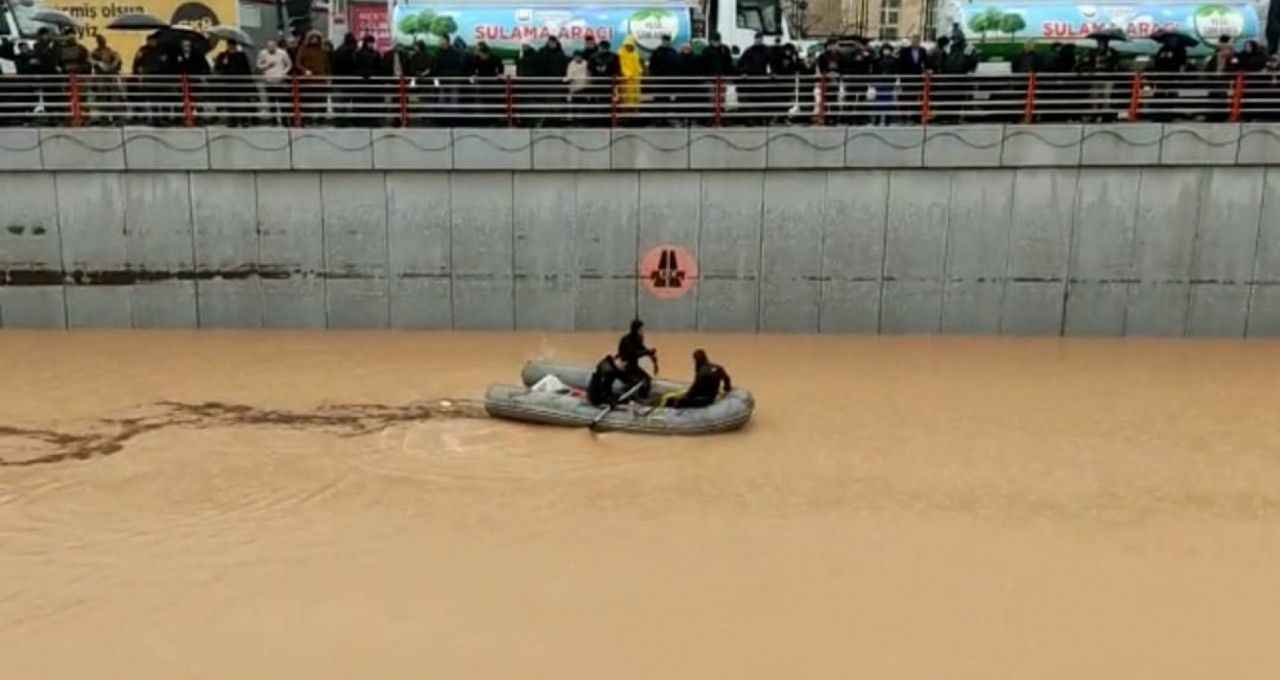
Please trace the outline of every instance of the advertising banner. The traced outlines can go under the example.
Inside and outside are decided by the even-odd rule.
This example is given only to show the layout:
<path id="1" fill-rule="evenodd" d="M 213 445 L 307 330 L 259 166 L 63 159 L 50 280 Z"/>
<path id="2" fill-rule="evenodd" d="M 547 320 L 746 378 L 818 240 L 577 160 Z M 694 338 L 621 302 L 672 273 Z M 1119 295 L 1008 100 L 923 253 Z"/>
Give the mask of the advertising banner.
<path id="1" fill-rule="evenodd" d="M 582 48 L 585 36 L 591 35 L 597 40 L 609 40 L 616 50 L 628 35 L 634 36 L 642 49 L 651 50 L 657 47 L 663 34 L 670 35 L 675 44 L 689 41 L 692 36 L 690 9 L 637 6 L 541 6 L 535 7 L 402 4 L 394 8 L 392 28 L 395 41 L 405 45 L 421 39 L 433 44 L 445 35 L 461 39 L 469 45 L 484 41 L 498 54 L 508 56 L 517 53 L 522 43 L 540 47 L 549 36 L 557 36 L 567 53 Z"/>
<path id="2" fill-rule="evenodd" d="M 376 41 L 376 47 L 380 52 L 384 52 L 392 46 L 392 36 L 390 24 L 388 18 L 388 9 L 386 4 L 352 3 L 349 8 L 349 31 L 359 39 L 363 39 L 364 35 L 372 35 Z"/>
<path id="3" fill-rule="evenodd" d="M 40 6 L 62 10 L 84 24 L 79 30 L 82 44 L 91 50 L 96 46 L 94 36 L 101 34 L 105 36 L 109 45 L 120 53 L 125 72 L 129 72 L 136 51 L 145 42 L 146 32 L 108 30 L 105 26 L 114 19 L 125 14 L 146 13 L 174 24 L 182 24 L 201 30 L 206 30 L 216 25 L 239 25 L 239 0 L 200 0 L 196 1 L 176 0 L 41 0 Z"/>
<path id="4" fill-rule="evenodd" d="M 1021 42 L 1030 39 L 1050 41 L 1067 41 L 1084 38 L 1090 33 L 1111 30 L 1121 30 L 1132 42 L 1114 44 L 1121 50 L 1154 52 L 1154 42 L 1141 40 L 1160 30 L 1179 31 L 1199 40 L 1205 45 L 1213 45 L 1224 35 L 1238 42 L 1250 39 L 1261 40 L 1261 25 L 1256 9 L 1249 3 L 1212 4 L 1184 3 L 1065 4 L 1051 3 L 1000 3 L 978 2 L 967 4 L 952 2 L 947 9 L 948 21 L 957 23 L 970 41 Z"/>

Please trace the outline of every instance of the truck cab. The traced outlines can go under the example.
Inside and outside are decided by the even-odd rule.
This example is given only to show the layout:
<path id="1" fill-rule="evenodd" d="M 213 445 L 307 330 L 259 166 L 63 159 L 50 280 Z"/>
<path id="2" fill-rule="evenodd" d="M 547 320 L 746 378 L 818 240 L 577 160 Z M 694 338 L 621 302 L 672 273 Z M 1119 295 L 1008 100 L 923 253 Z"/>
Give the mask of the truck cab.
<path id="1" fill-rule="evenodd" d="M 739 47 L 742 51 L 752 44 L 756 33 L 763 33 L 767 43 L 772 44 L 775 38 L 780 37 L 784 43 L 793 41 L 796 37 L 792 35 L 782 9 L 781 0 L 701 0 L 701 8 L 706 21 L 708 35 L 717 31 L 726 45 Z"/>
<path id="2" fill-rule="evenodd" d="M 27 4 L 19 4 L 19 0 L 0 0 L 0 41 L 7 41 L 14 42 L 30 40 L 34 27 L 30 21 L 22 18 L 34 10 Z M 11 74 L 15 73 L 14 64 L 10 61 L 0 58 L 0 73 Z"/>

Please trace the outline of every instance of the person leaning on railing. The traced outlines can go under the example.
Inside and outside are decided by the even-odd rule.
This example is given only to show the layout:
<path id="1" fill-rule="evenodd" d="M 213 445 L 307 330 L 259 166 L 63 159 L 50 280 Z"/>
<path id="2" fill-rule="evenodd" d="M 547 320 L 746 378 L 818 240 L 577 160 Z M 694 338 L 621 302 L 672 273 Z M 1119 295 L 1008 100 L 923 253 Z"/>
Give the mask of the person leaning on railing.
<path id="1" fill-rule="evenodd" d="M 122 68 L 122 61 L 118 52 L 110 47 L 105 36 L 100 34 L 95 36 L 96 46 L 90 56 L 90 63 L 95 79 L 90 88 L 95 113 L 103 124 L 111 124 L 120 112 L 121 100 L 121 91 L 119 78 Z"/>
<path id="2" fill-rule="evenodd" d="M 331 55 L 325 47 L 321 33 L 313 30 L 307 34 L 303 43 L 298 49 L 295 69 L 299 72 L 301 105 L 304 114 L 303 125 L 314 124 L 322 120 L 327 114 L 328 108 L 328 99 L 331 71 Z"/>
<path id="3" fill-rule="evenodd" d="M 251 124 L 249 112 L 256 109 L 256 103 L 244 101 L 248 91 L 257 91 L 249 79 L 252 74 L 252 69 L 248 56 L 237 43 L 232 42 L 215 58 L 214 71 L 217 76 L 216 94 L 212 98 L 222 114 L 224 124 L 233 127 Z"/>
<path id="4" fill-rule="evenodd" d="M 288 78 L 293 66 L 292 61 L 284 50 L 280 49 L 275 40 L 268 40 L 264 49 L 258 53 L 256 66 L 263 79 L 267 105 L 267 123 L 283 126 L 290 125 L 290 114 L 292 110 L 291 95 Z"/>

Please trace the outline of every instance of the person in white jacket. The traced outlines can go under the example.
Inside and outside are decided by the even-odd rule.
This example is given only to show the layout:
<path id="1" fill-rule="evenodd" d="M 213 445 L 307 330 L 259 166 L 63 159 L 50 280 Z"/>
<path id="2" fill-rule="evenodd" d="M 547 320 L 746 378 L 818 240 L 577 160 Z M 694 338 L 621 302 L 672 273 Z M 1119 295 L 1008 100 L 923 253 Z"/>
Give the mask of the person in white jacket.
<path id="1" fill-rule="evenodd" d="M 267 105 L 267 124 L 277 124 L 287 127 L 292 109 L 290 92 L 287 81 L 293 65 L 288 53 L 280 49 L 275 41 L 267 41 L 265 48 L 258 54 L 256 66 L 265 81 Z"/>

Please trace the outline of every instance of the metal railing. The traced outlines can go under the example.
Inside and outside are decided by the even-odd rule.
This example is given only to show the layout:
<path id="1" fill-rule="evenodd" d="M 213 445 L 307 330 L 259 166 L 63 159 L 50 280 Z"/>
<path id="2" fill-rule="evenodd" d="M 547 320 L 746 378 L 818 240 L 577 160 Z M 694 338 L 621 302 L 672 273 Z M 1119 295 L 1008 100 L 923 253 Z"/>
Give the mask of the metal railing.
<path id="1" fill-rule="evenodd" d="M 168 125 L 426 127 L 644 126 L 649 125 L 893 125 L 897 124 L 1024 123 L 1203 120 L 1215 122 L 1280 121 L 1280 73 L 1219 74 L 1022 74 L 1002 76 L 803 76 L 781 77 L 600 79 L 575 83 L 543 78 L 293 78 L 274 81 L 258 77 L 204 76 L 0 76 L 0 126 Z"/>

